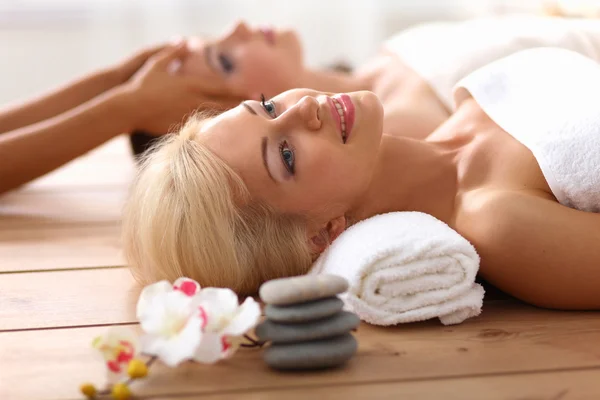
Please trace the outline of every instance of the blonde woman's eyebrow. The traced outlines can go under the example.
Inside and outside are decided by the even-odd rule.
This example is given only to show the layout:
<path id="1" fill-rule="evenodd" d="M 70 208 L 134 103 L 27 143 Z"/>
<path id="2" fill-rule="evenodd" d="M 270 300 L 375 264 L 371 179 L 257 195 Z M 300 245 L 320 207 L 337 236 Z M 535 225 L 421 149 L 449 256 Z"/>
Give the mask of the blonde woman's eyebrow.
<path id="1" fill-rule="evenodd" d="M 256 115 L 257 115 L 256 111 L 245 101 L 241 101 L 243 102 L 241 103 L 251 114 Z"/>
<path id="2" fill-rule="evenodd" d="M 268 165 L 267 156 L 267 151 L 268 139 L 266 136 L 262 138 L 261 143 L 261 151 L 263 164 L 270 178 L 276 183 L 278 182 L 276 180 L 271 173 Z"/>

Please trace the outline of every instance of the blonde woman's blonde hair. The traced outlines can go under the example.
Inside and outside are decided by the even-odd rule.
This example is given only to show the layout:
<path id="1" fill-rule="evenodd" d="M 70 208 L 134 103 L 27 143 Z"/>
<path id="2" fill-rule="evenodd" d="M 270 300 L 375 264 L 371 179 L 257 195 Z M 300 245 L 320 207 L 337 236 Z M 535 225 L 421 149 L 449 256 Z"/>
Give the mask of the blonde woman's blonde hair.
<path id="1" fill-rule="evenodd" d="M 142 161 L 124 210 L 123 229 L 123 242 L 126 258 L 137 280 L 144 285 L 164 278 L 172 282 L 182 275 L 196 280 L 204 287 L 229 287 L 241 294 L 256 293 L 261 283 L 279 277 L 299 275 L 308 272 L 312 258 L 307 238 L 306 219 L 302 216 L 279 213 L 267 205 L 251 198 L 241 177 L 196 138 L 205 118 L 197 116 L 191 118 L 178 134 L 168 135 L 149 152 Z"/>

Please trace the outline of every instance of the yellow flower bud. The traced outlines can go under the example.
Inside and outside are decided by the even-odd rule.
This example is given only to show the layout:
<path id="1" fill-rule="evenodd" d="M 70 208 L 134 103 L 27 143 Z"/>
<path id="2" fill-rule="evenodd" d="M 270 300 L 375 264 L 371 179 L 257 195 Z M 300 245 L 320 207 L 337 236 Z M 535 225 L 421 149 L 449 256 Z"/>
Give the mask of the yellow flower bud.
<path id="1" fill-rule="evenodd" d="M 131 397 L 131 393 L 127 385 L 123 383 L 118 383 L 113 386 L 112 391 L 112 393 L 111 391 L 112 397 L 116 400 L 127 400 Z"/>
<path id="2" fill-rule="evenodd" d="M 148 369 L 146 364 L 142 361 L 138 359 L 133 359 L 135 360 L 129 361 L 127 372 L 130 378 L 136 379 L 145 377 L 148 373 Z"/>
<path id="3" fill-rule="evenodd" d="M 80 390 L 82 394 L 83 394 L 88 398 L 92 398 L 96 395 L 97 391 L 94 385 L 89 383 L 85 383 L 80 386 Z"/>

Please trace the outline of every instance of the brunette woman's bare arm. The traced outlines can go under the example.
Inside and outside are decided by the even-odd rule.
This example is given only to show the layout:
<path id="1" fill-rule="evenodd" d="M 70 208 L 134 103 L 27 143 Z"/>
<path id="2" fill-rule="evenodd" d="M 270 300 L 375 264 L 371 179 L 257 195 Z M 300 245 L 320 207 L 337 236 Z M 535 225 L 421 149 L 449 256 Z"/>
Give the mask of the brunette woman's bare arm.
<path id="1" fill-rule="evenodd" d="M 183 121 L 185 116 L 209 100 L 203 91 L 203 83 L 197 78 L 170 74 L 167 66 L 174 60 L 185 56 L 188 50 L 183 46 L 166 48 L 150 58 L 130 80 L 54 117 L 20 128 L 0 134 L 0 193 L 10 190 L 44 174 L 83 154 L 117 135 L 137 129 L 141 129 L 154 132 L 168 132 L 171 127 Z"/>
<path id="2" fill-rule="evenodd" d="M 166 46 L 159 45 L 137 52 L 120 63 L 94 72 L 40 95 L 22 102 L 0 107 L 0 134 L 24 127 L 54 117 L 78 106 L 111 89 L 125 82 L 151 57 Z"/>

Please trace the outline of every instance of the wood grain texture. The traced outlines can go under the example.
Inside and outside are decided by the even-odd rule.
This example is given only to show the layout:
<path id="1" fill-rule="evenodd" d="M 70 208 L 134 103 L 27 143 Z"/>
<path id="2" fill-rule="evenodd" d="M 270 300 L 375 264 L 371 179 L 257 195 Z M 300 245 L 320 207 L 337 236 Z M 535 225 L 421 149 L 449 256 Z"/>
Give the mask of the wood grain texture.
<path id="1" fill-rule="evenodd" d="M 120 266 L 125 265 L 121 247 L 119 224 L 99 225 L 93 225 L 66 227 L 43 226 L 36 228 L 26 228 L 6 231 L 0 229 L 0 272 L 17 272 L 41 270 L 80 268 L 104 266 Z"/>
<path id="2" fill-rule="evenodd" d="M 136 392 L 143 395 L 158 395 L 200 393 L 208 394 L 253 391 L 300 389 L 326 385 L 338 387 L 371 383 L 383 384 L 381 391 L 390 382 L 449 379 L 453 377 L 461 379 L 471 376 L 483 376 L 592 368 L 600 368 L 600 318 L 594 313 L 566 313 L 538 310 L 511 302 L 495 302 L 487 307 L 483 316 L 455 327 L 445 327 L 434 321 L 392 328 L 386 328 L 361 325 L 356 335 L 359 342 L 359 353 L 346 367 L 334 370 L 293 374 L 275 372 L 268 369 L 260 358 L 260 350 L 242 350 L 232 359 L 213 366 L 186 364 L 174 369 L 169 369 L 159 364 L 155 366 L 149 379 L 136 385 Z M 0 364 L 10 382 L 28 382 L 12 390 L 9 395 L 24 398 L 73 398 L 78 384 L 84 380 L 102 382 L 102 372 L 89 344 L 93 337 L 103 332 L 106 328 L 86 328 L 58 329 L 43 331 L 21 331 L 0 333 Z M 80 307 L 105 315 L 115 314 L 110 319 L 114 322 L 129 319 L 123 318 L 123 307 L 116 298 L 113 308 L 98 303 L 86 304 L 89 296 L 79 299 Z M 64 314 L 74 309 L 74 301 L 65 301 Z M 88 316 L 70 320 L 80 323 L 91 320 Z M 101 323 L 101 318 L 94 318 L 95 323 Z M 59 322 L 64 323 L 65 315 Z"/>
<path id="3" fill-rule="evenodd" d="M 21 229 L 34 229 L 46 227 L 75 227 L 113 225 L 120 222 L 122 209 L 126 196 L 126 191 L 122 188 L 115 189 L 90 190 L 79 192 L 51 192 L 31 193 L 20 191 L 8 193 L 0 198 L 0 231 L 6 231 L 10 232 Z"/>
<path id="4" fill-rule="evenodd" d="M 594 400 L 600 399 L 600 385 L 598 381 L 600 369 L 560 371 L 541 373 L 526 373 L 515 375 L 475 376 L 453 379 L 441 379 L 417 381 L 404 381 L 376 382 L 361 384 L 333 385 L 324 385 L 320 387 L 290 387 L 282 390 L 232 391 L 223 390 L 221 394 L 208 394 L 201 397 L 197 395 L 177 397 L 178 400 L 190 400 L 200 398 L 204 400 L 226 400 L 230 399 L 243 400 L 301 400 L 310 399 L 327 400 L 342 399 L 365 400 L 396 400 L 400 399 L 421 400 Z M 170 398 L 166 396 L 152 397 L 157 400 Z"/>
<path id="5" fill-rule="evenodd" d="M 54 191 L 81 191 L 85 189 L 111 186 L 126 187 L 130 182 L 135 172 L 135 163 L 130 150 L 127 136 L 119 136 L 94 150 L 74 160 L 58 169 L 35 180 L 21 188 L 20 192 L 31 193 Z"/>
<path id="6" fill-rule="evenodd" d="M 127 268 L 111 268 L 106 269 L 56 271 L 0 275 L 0 331 L 7 330 L 93 325 L 98 324 L 135 322 L 135 312 L 134 307 L 140 290 Z"/>

